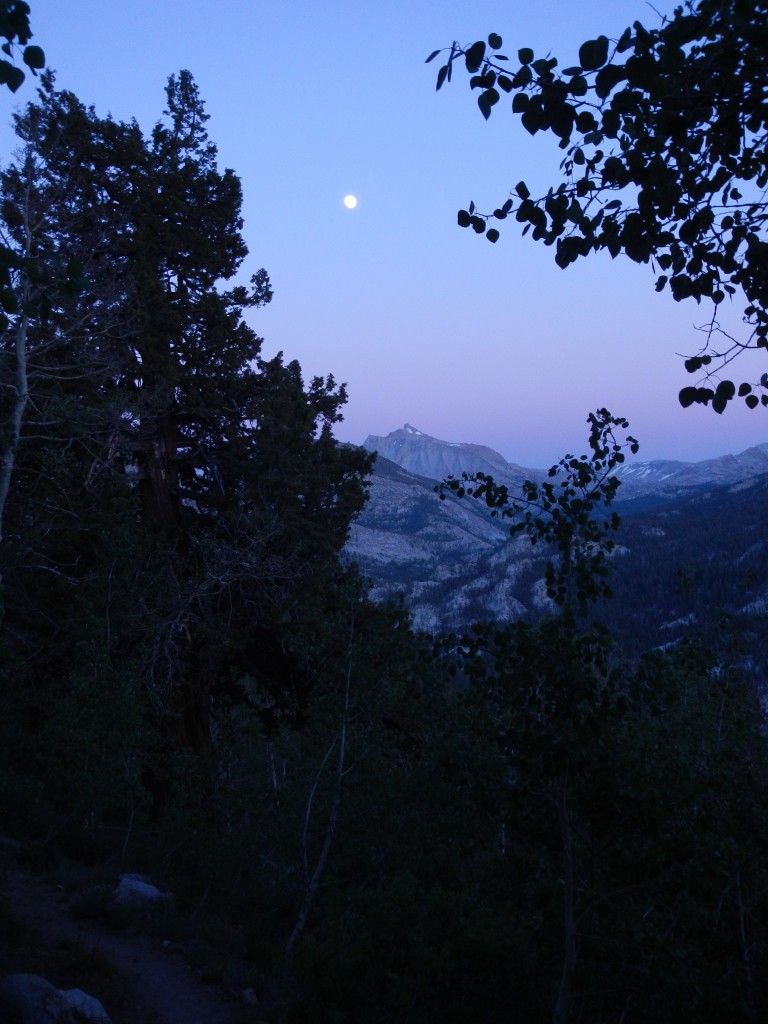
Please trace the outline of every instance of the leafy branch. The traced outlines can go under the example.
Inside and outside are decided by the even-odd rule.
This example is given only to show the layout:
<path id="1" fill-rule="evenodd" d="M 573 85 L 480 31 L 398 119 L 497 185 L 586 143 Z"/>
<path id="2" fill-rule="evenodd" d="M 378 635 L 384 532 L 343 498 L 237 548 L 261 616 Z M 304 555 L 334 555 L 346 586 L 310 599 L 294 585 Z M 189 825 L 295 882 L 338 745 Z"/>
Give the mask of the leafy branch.
<path id="1" fill-rule="evenodd" d="M 584 614 L 589 603 L 601 597 L 612 596 L 606 580 L 609 570 L 608 558 L 614 547 L 612 535 L 618 528 L 620 519 L 617 513 L 597 515 L 613 503 L 620 481 L 613 471 L 625 460 L 625 449 L 635 454 L 640 446 L 633 436 L 620 437 L 618 432 L 628 430 L 627 419 L 612 416 L 607 409 L 602 408 L 588 415 L 590 454 L 577 457 L 567 454 L 548 470 L 548 479 L 542 482 L 525 480 L 520 497 L 511 497 L 506 485 L 496 483 L 490 475 L 481 472 L 448 478 L 437 489 L 442 500 L 450 491 L 460 498 L 467 496 L 484 501 L 494 517 L 512 520 L 508 530 L 512 536 L 525 533 L 532 544 L 541 543 L 555 545 L 560 560 L 547 562 L 545 579 L 548 596 L 563 609 Z"/>
<path id="2" fill-rule="evenodd" d="M 512 188 L 508 199 L 491 213 L 480 213 L 473 203 L 458 213 L 458 222 L 495 243 L 501 235 L 497 223 L 513 216 L 533 238 L 555 248 L 555 262 L 562 268 L 605 248 L 613 258 L 621 254 L 655 269 L 657 292 L 669 288 L 675 300 L 711 301 L 716 307 L 740 293 L 747 336 L 731 352 L 768 348 L 768 94 L 765 82 L 765 55 L 768 50 L 768 0 L 688 0 L 651 31 L 637 21 L 615 41 L 602 34 L 580 46 L 577 63 L 559 71 L 556 57 L 537 57 L 529 46 L 517 50 L 518 69 L 510 68 L 497 32 L 464 48 L 454 41 L 437 75 L 437 89 L 451 79 L 455 63 L 462 60 L 482 114 L 487 120 L 505 94 L 512 94 L 511 109 L 528 133 L 552 132 L 565 154 L 561 164 L 562 180 L 536 199 L 524 180 Z M 698 385 L 681 390 L 681 405 L 704 404 L 721 414 L 736 394 L 751 408 L 768 405 L 766 380 L 739 383 L 717 379 L 717 370 L 728 364 L 712 345 L 718 331 L 711 331 L 703 351 L 686 359 L 686 371 L 704 374 Z M 431 53 L 429 62 L 445 51 Z"/>

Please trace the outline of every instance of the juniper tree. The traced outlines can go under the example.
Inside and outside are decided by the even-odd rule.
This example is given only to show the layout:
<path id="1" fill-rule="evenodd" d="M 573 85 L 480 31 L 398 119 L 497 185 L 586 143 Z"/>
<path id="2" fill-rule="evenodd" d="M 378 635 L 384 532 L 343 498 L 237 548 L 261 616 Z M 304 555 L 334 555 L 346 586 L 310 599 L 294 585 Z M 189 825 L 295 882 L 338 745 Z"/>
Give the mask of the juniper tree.
<path id="1" fill-rule="evenodd" d="M 304 383 L 299 364 L 261 358 L 261 340 L 243 316 L 272 298 L 267 272 L 258 270 L 245 286 L 237 276 L 248 253 L 242 233 L 241 184 L 233 171 L 219 169 L 202 100 L 188 71 L 168 80 L 166 111 L 147 138 L 136 123 L 103 118 L 45 77 L 39 98 L 17 120 L 24 153 L 2 176 L 3 220 L 11 244 L 30 249 L 13 281 L 20 301 L 2 340 L 3 411 L 14 474 L 9 483 L 4 546 L 9 622 L 19 650 L 34 650 L 43 676 L 52 669 L 49 658 L 74 644 L 81 601 L 105 621 L 110 655 L 139 657 L 148 700 L 169 731 L 167 741 L 204 755 L 209 747 L 212 700 L 242 698 L 237 681 L 256 661 L 272 702 L 289 700 L 290 631 L 300 629 L 302 602 L 315 607 L 335 574 L 351 518 L 362 508 L 371 458 L 364 452 L 337 445 L 331 434 L 347 395 L 331 376 Z M 64 287 L 74 265 L 80 277 L 78 289 Z M 18 386 L 20 366 L 25 360 L 27 391 Z M 40 572 L 48 573 L 43 602 Z M 30 195 L 36 216 L 25 215 Z"/>

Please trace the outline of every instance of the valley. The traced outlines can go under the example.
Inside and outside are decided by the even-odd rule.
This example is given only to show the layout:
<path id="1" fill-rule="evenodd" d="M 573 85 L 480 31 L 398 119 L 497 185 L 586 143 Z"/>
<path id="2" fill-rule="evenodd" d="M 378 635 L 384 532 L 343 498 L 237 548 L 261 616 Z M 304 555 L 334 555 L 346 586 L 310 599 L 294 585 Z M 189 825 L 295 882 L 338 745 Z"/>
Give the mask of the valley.
<path id="1" fill-rule="evenodd" d="M 621 517 L 612 578 L 615 599 L 597 606 L 595 618 L 612 629 L 632 653 L 677 642 L 726 615 L 738 618 L 741 635 L 748 638 L 754 665 L 762 665 L 761 644 L 768 598 L 768 443 L 736 455 L 697 463 L 628 461 L 619 471 L 621 483 L 614 507 Z M 445 475 L 482 470 L 515 491 L 526 477 L 544 479 L 545 470 L 528 470 L 506 462 L 501 455 L 481 446 L 444 443 L 407 425 L 385 437 L 369 436 L 364 447 L 377 453 L 368 505 L 353 526 L 345 554 L 372 584 L 371 597 L 380 602 L 402 594 L 416 628 L 431 632 L 464 629 L 477 620 L 511 621 L 537 618 L 552 608 L 543 586 L 544 566 L 549 554 L 521 536 L 510 538 L 505 523 L 491 517 L 483 502 L 448 495 L 442 502 L 434 488 Z"/>

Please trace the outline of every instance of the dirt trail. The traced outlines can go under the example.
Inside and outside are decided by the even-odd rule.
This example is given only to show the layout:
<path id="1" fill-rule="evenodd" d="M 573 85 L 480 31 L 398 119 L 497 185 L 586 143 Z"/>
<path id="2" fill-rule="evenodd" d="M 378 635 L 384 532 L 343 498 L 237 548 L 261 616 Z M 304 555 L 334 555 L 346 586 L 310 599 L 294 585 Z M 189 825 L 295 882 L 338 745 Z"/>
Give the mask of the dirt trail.
<path id="1" fill-rule="evenodd" d="M 119 975 L 122 992 L 119 1006 L 104 1005 L 114 1024 L 243 1024 L 257 1019 L 252 1010 L 239 1001 L 228 1000 L 224 994 L 202 983 L 178 953 L 163 945 L 162 940 L 130 931 L 117 932 L 90 922 L 75 920 L 69 913 L 66 899 L 58 888 L 25 871 L 13 863 L 5 862 L 0 870 L 0 896 L 6 900 L 13 916 L 36 933 L 42 945 L 52 950 L 64 943 L 78 943 L 83 949 L 95 951 L 114 966 Z"/>

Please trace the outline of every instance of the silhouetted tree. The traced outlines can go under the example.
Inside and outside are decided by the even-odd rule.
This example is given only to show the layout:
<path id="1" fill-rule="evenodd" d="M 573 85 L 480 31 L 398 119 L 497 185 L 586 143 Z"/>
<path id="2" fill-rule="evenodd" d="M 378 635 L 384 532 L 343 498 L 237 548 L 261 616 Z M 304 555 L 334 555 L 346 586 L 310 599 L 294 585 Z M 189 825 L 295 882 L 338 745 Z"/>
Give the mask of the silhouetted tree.
<path id="1" fill-rule="evenodd" d="M 768 348 L 768 242 L 766 238 L 768 167 L 768 107 L 765 90 L 765 66 L 768 49 L 768 6 L 764 0 L 687 0 L 657 27 L 648 30 L 637 20 L 615 41 L 603 35 L 582 44 L 577 61 L 560 72 L 555 56 L 537 57 L 529 46 L 517 49 L 517 66 L 501 53 L 502 39 L 496 32 L 466 48 L 454 42 L 436 80 L 439 90 L 460 59 L 467 70 L 483 116 L 488 118 L 505 94 L 513 94 L 511 109 L 529 133 L 552 132 L 564 154 L 561 180 L 537 198 L 523 180 L 494 212 L 482 215 L 473 204 L 458 213 L 458 223 L 497 242 L 500 223 L 512 215 L 533 238 L 553 247 L 560 268 L 603 248 L 615 257 L 622 252 L 637 263 L 650 263 L 657 272 L 656 290 L 670 289 L 675 300 L 711 301 L 714 307 L 702 349 L 684 362 L 688 373 L 704 372 L 703 383 L 680 391 L 681 405 L 709 404 L 720 414 L 737 392 L 737 384 L 718 375 L 742 350 Z M 742 293 L 746 336 L 732 338 L 718 324 L 718 305 Z M 740 383 L 738 393 L 750 408 L 768 404 L 768 373 L 757 381 Z"/>

